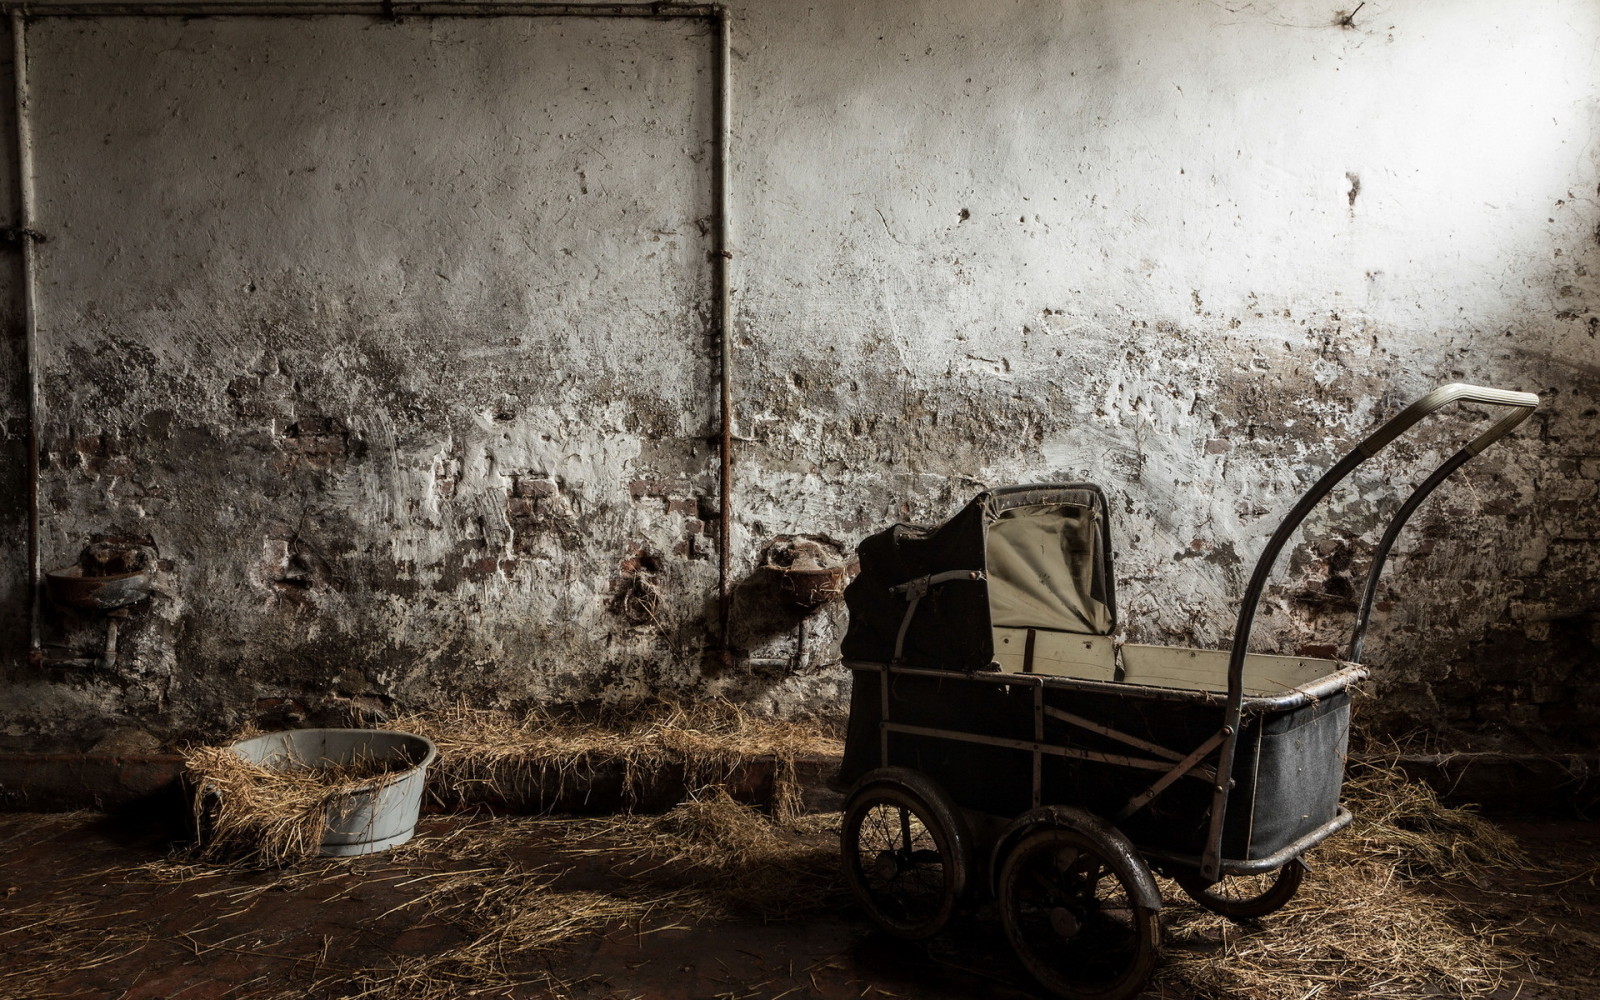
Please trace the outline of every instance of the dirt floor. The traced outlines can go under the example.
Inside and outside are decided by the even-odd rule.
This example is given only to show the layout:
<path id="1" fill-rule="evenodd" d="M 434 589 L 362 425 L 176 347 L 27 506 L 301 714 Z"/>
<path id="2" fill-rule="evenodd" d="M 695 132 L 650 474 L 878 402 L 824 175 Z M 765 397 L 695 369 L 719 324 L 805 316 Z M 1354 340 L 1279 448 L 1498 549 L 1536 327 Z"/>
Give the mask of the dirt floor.
<path id="1" fill-rule="evenodd" d="M 425 816 L 413 845 L 366 858 L 316 861 L 270 871 L 182 863 L 167 857 L 172 832 L 124 818 L 79 814 L 0 814 L 0 996 L 19 999 L 146 1000 L 504 997 L 585 1000 L 768 1000 L 816 998 L 1019 998 L 1033 995 L 992 920 L 969 918 L 930 943 L 909 946 L 876 932 L 856 913 L 836 872 L 836 829 L 825 816 L 804 822 L 779 855 L 685 856 L 649 817 L 626 821 Z M 1552 871 L 1501 871 L 1483 885 L 1434 885 L 1462 927 L 1492 936 L 1507 956 L 1489 986 L 1470 995 L 1530 999 L 1600 996 L 1600 822 L 1504 823 L 1534 858 L 1550 859 Z M 1230 995 L 1176 968 L 1247 937 L 1274 934 L 1273 917 L 1243 927 L 1198 917 L 1194 906 L 1174 899 L 1168 910 L 1168 956 L 1147 996 L 1169 1000 Z M 1391 996 L 1382 985 L 1343 975 L 1335 962 L 1306 990 L 1277 996 Z M 1445 987 L 1406 995 L 1462 995 Z M 1391 930 L 1373 925 L 1374 941 Z"/>

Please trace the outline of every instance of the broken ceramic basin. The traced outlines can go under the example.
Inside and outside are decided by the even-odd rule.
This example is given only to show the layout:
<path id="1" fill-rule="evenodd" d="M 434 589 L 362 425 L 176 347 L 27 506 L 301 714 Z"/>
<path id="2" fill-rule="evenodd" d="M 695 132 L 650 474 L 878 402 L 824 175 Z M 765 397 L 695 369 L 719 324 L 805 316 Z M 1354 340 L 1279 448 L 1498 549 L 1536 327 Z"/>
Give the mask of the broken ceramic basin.
<path id="1" fill-rule="evenodd" d="M 147 570 L 103 576 L 85 576 L 82 566 L 71 566 L 46 573 L 47 588 L 52 599 L 58 604 L 84 610 L 107 611 L 133 604 L 149 596 L 151 589 L 151 579 Z"/>

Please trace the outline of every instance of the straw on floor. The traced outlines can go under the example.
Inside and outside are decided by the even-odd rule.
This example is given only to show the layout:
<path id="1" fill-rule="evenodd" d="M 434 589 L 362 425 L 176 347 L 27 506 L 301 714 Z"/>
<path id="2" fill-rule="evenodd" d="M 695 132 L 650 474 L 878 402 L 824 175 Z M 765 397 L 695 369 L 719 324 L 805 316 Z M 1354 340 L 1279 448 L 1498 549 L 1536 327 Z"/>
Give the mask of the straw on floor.
<path id="1" fill-rule="evenodd" d="M 440 754 L 430 776 L 430 789 L 441 803 L 456 807 L 488 802 L 539 811 L 551 809 L 569 792 L 579 790 L 608 773 L 620 772 L 624 805 L 634 803 L 647 783 L 667 770 L 680 771 L 683 785 L 691 793 L 730 781 L 742 766 L 757 760 L 774 762 L 773 806 L 778 815 L 791 815 L 800 807 L 796 761 L 807 756 L 835 756 L 843 750 L 839 740 L 814 724 L 756 716 L 726 701 L 692 705 L 662 702 L 583 715 L 536 712 L 520 715 L 460 706 L 444 711 L 406 716 L 392 721 L 389 727 L 431 738 Z"/>
<path id="2" fill-rule="evenodd" d="M 1285 908 L 1253 925 L 1237 925 L 1188 903 L 1174 884 L 1168 888 L 1167 957 L 1159 978 L 1204 997 L 1297 1000 L 1313 997 L 1409 1000 L 1419 996 L 1478 997 L 1531 978 L 1530 954 L 1512 927 L 1496 927 L 1453 898 L 1451 884 L 1490 885 L 1497 873 L 1534 865 L 1511 837 L 1470 810 L 1443 806 L 1429 786 L 1408 781 L 1398 769 L 1380 764 L 1353 764 L 1344 800 L 1356 817 L 1351 827 L 1312 852 L 1308 859 L 1315 868 L 1295 898 Z"/>
<path id="3" fill-rule="evenodd" d="M 792 774 L 776 816 L 738 803 L 717 782 L 757 755 L 789 760 L 838 748 L 828 734 L 804 725 L 753 719 L 724 705 L 692 710 L 665 705 L 638 719 L 517 719 L 467 710 L 404 720 L 404 728 L 433 737 L 440 749 L 438 792 L 462 802 L 486 788 L 514 794 L 516 782 L 554 773 L 574 782 L 600 763 L 624 767 L 640 783 L 652 767 L 677 766 L 691 775 L 696 794 L 663 816 L 619 815 L 582 819 L 500 817 L 463 824 L 447 837 L 425 837 L 391 854 L 397 883 L 417 892 L 380 918 L 425 914 L 458 928 L 462 943 L 429 955 L 370 968 L 316 967 L 317 993 L 331 997 L 389 997 L 435 1000 L 472 988 L 490 996 L 554 980 L 553 956 L 571 942 L 628 924 L 642 934 L 653 928 L 736 919 L 780 920 L 851 908 L 837 863 L 837 815 L 797 816 Z M 1451 895 L 1453 886 L 1492 892 L 1504 876 L 1532 866 L 1512 838 L 1469 811 L 1444 807 L 1429 789 L 1382 765 L 1352 765 L 1345 797 L 1358 820 L 1309 857 L 1316 869 L 1288 907 L 1254 924 L 1234 924 L 1189 904 L 1175 885 L 1164 883 L 1167 951 L 1155 987 L 1168 996 L 1242 1000 L 1303 1000 L 1310 997 L 1373 1000 L 1430 995 L 1476 997 L 1541 979 L 1526 932 L 1493 924 Z M 302 859 L 243 892 L 294 891 L 330 863 Z M 614 860 L 617 877 L 606 889 L 575 888 L 563 880 L 570 867 L 597 859 Z M 183 880 L 226 870 L 191 856 L 147 867 L 138 878 Z M 279 818 L 239 829 L 297 828 L 313 797 L 291 798 Z M 552 860 L 529 866 L 517 852 L 531 837 L 556 838 Z"/>

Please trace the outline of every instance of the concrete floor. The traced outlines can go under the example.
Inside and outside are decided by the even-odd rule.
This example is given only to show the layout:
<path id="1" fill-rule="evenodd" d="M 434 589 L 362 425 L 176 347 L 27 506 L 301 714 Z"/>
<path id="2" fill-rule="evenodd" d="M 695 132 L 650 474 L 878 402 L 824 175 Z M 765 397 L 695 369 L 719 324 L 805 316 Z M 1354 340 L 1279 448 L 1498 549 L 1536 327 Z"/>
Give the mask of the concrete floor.
<path id="1" fill-rule="evenodd" d="M 441 998 L 474 996 L 571 1000 L 790 1000 L 879 997 L 940 999 L 1018 1000 L 1033 995 L 991 924 L 968 923 L 927 945 L 905 945 L 876 932 L 842 898 L 800 899 L 790 919 L 746 917 L 701 924 L 672 918 L 668 908 L 641 921 L 617 920 L 588 933 L 575 930 L 556 951 L 509 959 L 510 979 L 495 984 L 451 979 L 450 966 L 433 964 L 431 977 L 416 971 L 469 940 L 457 907 L 451 916 L 412 904 L 428 880 L 450 871 L 473 874 L 471 857 L 420 857 L 403 853 L 327 863 L 296 875 L 177 868 L 162 859 L 172 831 L 119 818 L 77 813 L 0 815 L 0 947 L 8 957 L 0 972 L 0 996 L 22 1000 L 263 1000 L 293 997 Z M 1600 962 L 1599 823 L 1515 823 L 1509 827 L 1538 855 L 1560 854 L 1576 874 L 1553 885 L 1548 874 L 1486 891 L 1472 903 L 1493 922 L 1537 921 L 1549 928 L 1540 962 L 1563 980 L 1560 989 L 1513 983 L 1495 996 L 1531 998 L 1584 995 Z M 660 894 L 693 884 L 693 878 L 616 844 L 573 855 L 570 823 L 512 821 L 500 843 L 513 866 L 561 874 L 554 887 L 577 894 L 621 891 L 645 878 Z M 441 843 L 483 820 L 425 816 L 418 837 Z M 1196 995 L 1166 982 L 1148 995 L 1173 1000 Z M 813 835 L 818 853 L 833 849 L 826 831 Z M 497 876 L 484 868 L 485 886 Z"/>

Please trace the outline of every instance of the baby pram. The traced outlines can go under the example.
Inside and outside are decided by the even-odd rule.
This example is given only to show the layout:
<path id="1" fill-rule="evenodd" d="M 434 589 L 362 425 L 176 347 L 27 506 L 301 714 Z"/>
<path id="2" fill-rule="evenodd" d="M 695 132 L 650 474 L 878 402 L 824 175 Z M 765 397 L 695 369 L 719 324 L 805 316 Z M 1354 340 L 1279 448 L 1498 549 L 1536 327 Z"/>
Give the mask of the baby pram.
<path id="1" fill-rule="evenodd" d="M 1104 492 L 1090 484 L 1020 486 L 982 492 L 946 523 L 929 529 L 898 524 L 860 543 L 860 573 L 845 592 L 850 618 L 843 655 L 855 678 L 842 779 L 851 784 L 840 838 L 847 879 L 868 915 L 889 932 L 912 939 L 936 935 L 966 899 L 993 898 L 1013 951 L 1042 986 L 1063 997 L 1116 1000 L 1136 994 L 1150 976 L 1159 951 L 1161 899 L 1151 869 L 1171 875 L 1198 903 L 1234 919 L 1263 916 L 1288 902 L 1302 882 L 1302 854 L 1352 821 L 1339 803 L 1352 685 L 1366 675 L 1358 661 L 1381 570 L 1401 526 L 1446 476 L 1525 419 L 1538 404 L 1533 394 L 1452 384 L 1431 392 L 1386 423 L 1325 474 L 1290 510 L 1258 559 L 1240 604 L 1231 651 L 1118 643 L 1110 515 Z M 1247 653 L 1259 598 L 1281 550 L 1312 507 L 1349 473 L 1426 415 L 1458 401 L 1511 411 L 1439 467 L 1401 504 L 1378 543 L 1357 608 L 1354 636 L 1345 659 Z"/>

